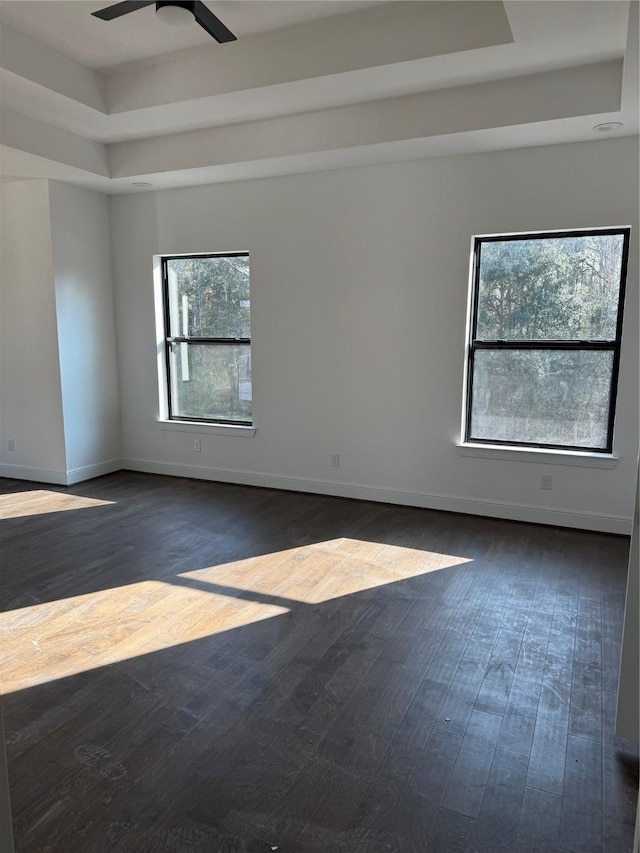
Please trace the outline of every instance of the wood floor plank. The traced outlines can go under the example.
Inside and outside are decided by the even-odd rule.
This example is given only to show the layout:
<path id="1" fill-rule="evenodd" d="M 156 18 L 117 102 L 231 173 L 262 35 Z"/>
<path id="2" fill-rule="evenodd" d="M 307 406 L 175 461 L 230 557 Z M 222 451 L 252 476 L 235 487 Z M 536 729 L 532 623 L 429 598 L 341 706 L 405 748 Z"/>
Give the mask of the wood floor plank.
<path id="1" fill-rule="evenodd" d="M 436 724 L 440 727 L 462 736 L 465 734 L 472 714 L 474 710 L 481 685 L 486 674 L 486 668 L 482 662 L 463 656 L 444 699 Z"/>
<path id="2" fill-rule="evenodd" d="M 583 662 L 600 668 L 602 664 L 602 604 L 598 598 L 586 597 L 581 596 L 579 602 L 578 618 L 576 634 L 576 644 L 575 657 L 576 661 Z"/>
<path id="3" fill-rule="evenodd" d="M 524 798 L 528 761 L 526 756 L 500 749 L 496 749 L 488 776 L 477 824 L 473 833 L 473 840 L 476 847 L 482 850 L 491 850 L 497 853 L 510 853 L 514 848 L 514 840 L 517 836 L 518 829 Z"/>
<path id="4" fill-rule="evenodd" d="M 442 850 L 447 850 L 453 853 L 461 853 L 469 849 L 469 843 L 473 836 L 476 822 L 467 816 L 456 813 L 443 808 L 438 811 L 435 819 L 433 831 L 425 849 L 427 853 L 437 853 Z"/>
<path id="5" fill-rule="evenodd" d="M 357 822 L 362 827 L 380 829 L 393 819 L 394 813 L 404 806 L 412 793 L 411 784 L 416 768 L 437 720 L 441 716 L 440 709 L 448 687 L 426 679 L 422 682 L 368 788 L 358 807 Z M 433 769 L 433 751 L 431 747 L 428 752 L 428 766 Z M 455 742 L 458 749 L 462 738 L 456 738 Z"/>
<path id="6" fill-rule="evenodd" d="M 501 715 L 505 712 L 515 672 L 520 649 L 523 639 L 523 633 L 515 632 L 511 629 L 502 629 L 499 633 L 487 664 L 483 680 L 480 686 L 475 704 L 477 710 Z"/>
<path id="7" fill-rule="evenodd" d="M 318 747 L 319 755 L 339 763 L 359 778 L 368 779 L 380 763 L 423 679 L 433 652 L 432 637 L 423 635 L 422 642 L 415 646 L 401 667 L 394 670 L 388 660 L 379 658 L 373 665 Z"/>
<path id="8" fill-rule="evenodd" d="M 554 611 L 544 663 L 542 685 L 536 715 L 536 720 L 531 750 L 527 785 L 553 794 L 562 795 L 565 775 L 567 744 L 569 728 L 571 693 L 577 628 L 573 627 L 572 619 L 567 620 L 566 605 L 555 596 Z"/>
<path id="9" fill-rule="evenodd" d="M 606 691 L 603 694 L 603 725 L 602 762 L 603 774 L 602 778 L 603 800 L 600 808 L 603 818 L 603 851 L 631 848 L 636 816 L 638 777 L 638 742 L 615 737 L 616 694 Z"/>
<path id="10" fill-rule="evenodd" d="M 512 693 L 503 716 L 497 744 L 499 748 L 524 756 L 529 759 L 535 730 L 536 718 L 536 713 L 531 710 L 526 702 L 520 705 L 519 700 L 519 694 Z"/>
<path id="11" fill-rule="evenodd" d="M 499 716 L 475 710 L 472 714 L 460 748 L 460 752 L 456 761 L 442 803 L 445 808 L 473 818 L 478 818 L 484 795 L 502 720 Z"/>
<path id="12" fill-rule="evenodd" d="M 552 685 L 543 685 L 535 726 L 531 750 L 528 777 L 528 785 L 551 794 L 561 795 L 563 790 L 566 760 L 569 710 L 566 701 L 563 697 L 558 695 Z"/>
<path id="13" fill-rule="evenodd" d="M 560 840 L 562 847 L 577 853 L 599 853 L 602 849 L 602 840 L 603 820 L 600 805 L 602 801 L 602 751 L 600 743 L 570 735 L 568 742 L 567 759 L 564 790 L 562 805 Z"/>
<path id="14" fill-rule="evenodd" d="M 617 693 L 619 673 L 619 650 L 621 646 L 622 638 L 623 609 L 618 607 L 614 608 L 603 606 L 602 617 L 602 661 L 601 674 L 603 691 Z"/>
<path id="15" fill-rule="evenodd" d="M 557 850 L 560 846 L 560 827 L 562 800 L 560 796 L 533 788 L 526 787 L 515 844 L 515 849 L 522 849 L 528 852 L 538 851 Z"/>
<path id="16" fill-rule="evenodd" d="M 87 745 L 77 752 L 77 761 L 83 767 L 70 778 L 82 779 L 82 784 L 57 786 L 56 810 L 57 818 L 54 832 L 50 825 L 33 826 L 25 835 L 25 843 L 38 850 L 49 845 L 56 849 L 71 849 L 88 845 L 88 841 L 103 820 L 105 807 L 113 800 L 127 795 L 134 789 L 137 782 L 170 749 L 176 746 L 183 737 L 182 733 L 163 727 L 149 733 L 143 742 L 135 745 L 131 743 L 110 749 Z"/>
<path id="17" fill-rule="evenodd" d="M 598 741 L 602 741 L 602 671 L 597 665 L 575 660 L 573 668 L 573 674 L 571 690 L 571 702 L 569 724 L 569 734 Z"/>
<path id="18" fill-rule="evenodd" d="M 435 821 L 450 777 L 462 743 L 462 737 L 434 728 L 421 754 L 415 770 L 395 810 L 391 816 L 391 826 L 396 826 L 402 847 L 413 853 L 417 851 L 424 851 L 427 841 L 433 833 Z"/>

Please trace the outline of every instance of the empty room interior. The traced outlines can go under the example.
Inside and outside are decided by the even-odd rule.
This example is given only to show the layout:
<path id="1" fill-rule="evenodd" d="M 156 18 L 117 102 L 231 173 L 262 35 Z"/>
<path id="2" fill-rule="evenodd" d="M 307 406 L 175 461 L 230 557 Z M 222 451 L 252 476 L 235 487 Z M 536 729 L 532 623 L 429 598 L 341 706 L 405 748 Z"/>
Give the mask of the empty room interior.
<path id="1" fill-rule="evenodd" d="M 639 699 L 638 484 L 639 422 L 639 12 L 637 0 L 226 0 L 110 3 L 105 0 L 0 0 L 0 596 L 0 684 L 4 751 L 0 751 L 0 849 L 28 853 L 637 853 Z"/>

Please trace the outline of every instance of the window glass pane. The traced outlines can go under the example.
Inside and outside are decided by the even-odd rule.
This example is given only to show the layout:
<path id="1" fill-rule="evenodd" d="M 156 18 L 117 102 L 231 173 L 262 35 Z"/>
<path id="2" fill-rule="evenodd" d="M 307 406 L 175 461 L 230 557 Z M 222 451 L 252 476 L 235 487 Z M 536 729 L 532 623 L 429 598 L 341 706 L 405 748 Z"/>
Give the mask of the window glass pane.
<path id="1" fill-rule="evenodd" d="M 523 443 L 554 444 L 576 447 L 605 449 L 606 445 L 613 353 L 609 351 L 476 350 L 475 357 L 471 422 L 471 438 Z"/>
<path id="2" fill-rule="evenodd" d="M 251 423 L 252 417 L 251 355 L 249 345 L 173 343 L 170 347 L 170 371 L 172 416 L 189 418 L 234 421 Z"/>
<path id="3" fill-rule="evenodd" d="M 188 336 L 226 338 L 250 338 L 250 293 L 249 260 L 247 256 L 236 257 L 228 256 L 208 258 L 184 258 L 167 260 L 167 271 L 170 324 L 169 335 L 175 337 Z"/>
<path id="4" fill-rule="evenodd" d="M 476 338 L 483 340 L 534 340 L 538 339 L 615 340 L 619 296 L 623 241 L 623 234 L 594 235 L 481 242 Z"/>

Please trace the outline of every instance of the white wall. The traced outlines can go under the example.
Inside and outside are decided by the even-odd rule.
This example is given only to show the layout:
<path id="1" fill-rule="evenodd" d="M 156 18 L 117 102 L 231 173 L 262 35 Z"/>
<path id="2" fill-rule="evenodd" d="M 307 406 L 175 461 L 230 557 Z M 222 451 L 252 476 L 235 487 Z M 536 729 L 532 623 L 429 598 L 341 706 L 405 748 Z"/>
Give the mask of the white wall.
<path id="1" fill-rule="evenodd" d="M 318 491 L 626 532 L 630 531 L 638 434 L 638 151 L 637 138 L 622 139 L 396 164 L 111 198 L 122 413 L 124 465 L 137 469 Z M 633 226 L 615 447 L 621 461 L 614 470 L 464 457 L 454 446 L 459 434 L 470 241 L 473 234 L 628 224 Z M 251 259 L 255 437 L 202 434 L 202 453 L 193 453 L 193 433 L 163 429 L 157 422 L 158 404 L 152 272 L 153 253 L 220 251 L 249 250 Z M 540 474 L 553 472 L 553 492 L 540 491 Z M 341 468 L 330 468 L 329 454 L 341 454 Z"/>
<path id="2" fill-rule="evenodd" d="M 49 188 L 46 180 L 3 183 L 0 193 L 2 201 L 0 291 L 0 469 L 3 475 L 59 483 L 66 483 L 66 466 L 52 253 L 49 211 Z M 14 452 L 7 450 L 9 440 L 14 440 Z"/>
<path id="3" fill-rule="evenodd" d="M 65 485 L 120 468 L 120 427 L 108 202 L 103 194 L 47 181 L 22 181 L 2 186 L 2 230 L 0 382 L 0 473 L 6 476 Z M 8 451 L 8 440 L 13 440 L 15 450 Z"/>
<path id="4" fill-rule="evenodd" d="M 66 450 L 67 482 L 72 482 L 119 468 L 120 450 L 120 425 L 113 290 L 112 286 L 108 199 L 103 194 L 56 182 L 50 182 L 51 221 L 59 351 Z"/>

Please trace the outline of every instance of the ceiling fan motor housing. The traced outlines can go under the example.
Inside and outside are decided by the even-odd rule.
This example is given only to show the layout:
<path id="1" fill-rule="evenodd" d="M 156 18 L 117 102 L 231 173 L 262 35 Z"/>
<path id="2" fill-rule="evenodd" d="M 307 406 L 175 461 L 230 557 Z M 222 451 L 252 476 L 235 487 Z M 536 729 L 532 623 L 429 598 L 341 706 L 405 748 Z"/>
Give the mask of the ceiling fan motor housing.
<path id="1" fill-rule="evenodd" d="M 193 22 L 195 15 L 195 4 L 194 0 L 157 0 L 155 4 L 158 17 L 168 24 L 178 25 Z"/>
<path id="2" fill-rule="evenodd" d="M 194 14 L 195 0 L 156 0 L 156 11 L 166 6 L 184 8 Z"/>

